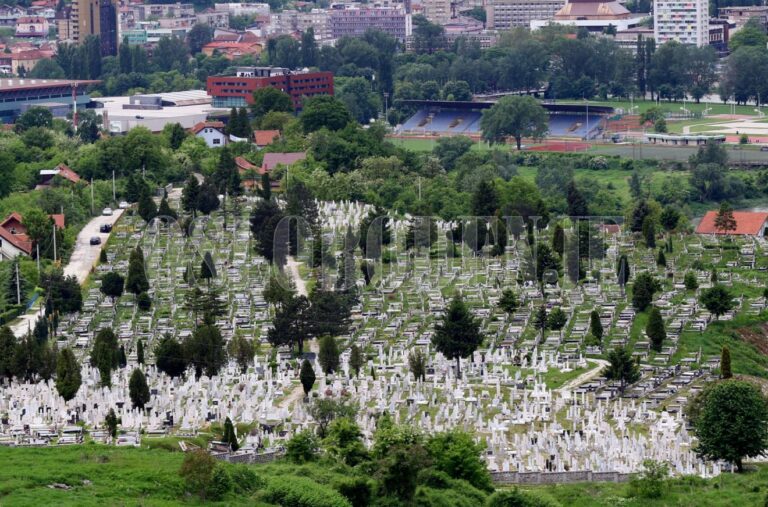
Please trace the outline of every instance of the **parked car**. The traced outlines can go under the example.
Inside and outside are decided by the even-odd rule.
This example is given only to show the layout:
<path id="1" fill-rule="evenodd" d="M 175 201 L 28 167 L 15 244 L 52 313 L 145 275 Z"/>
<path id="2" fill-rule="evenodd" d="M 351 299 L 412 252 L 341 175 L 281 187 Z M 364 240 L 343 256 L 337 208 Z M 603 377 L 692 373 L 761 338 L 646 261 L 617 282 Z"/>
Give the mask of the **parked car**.
<path id="1" fill-rule="evenodd" d="M 97 245 L 101 244 L 101 238 L 95 236 L 90 238 L 90 245 Z"/>
<path id="2" fill-rule="evenodd" d="M 112 208 L 108 207 L 105 207 L 102 213 L 105 216 L 110 216 L 114 213 L 113 212 Z"/>
<path id="3" fill-rule="evenodd" d="M 129 203 L 125 201 L 121 201 L 119 204 L 119 208 L 122 209 L 126 209 L 129 207 Z"/>
<path id="4" fill-rule="evenodd" d="M 100 231 L 102 233 L 110 233 L 112 229 L 112 225 L 110 224 L 103 224 L 102 226 L 101 224 Z"/>

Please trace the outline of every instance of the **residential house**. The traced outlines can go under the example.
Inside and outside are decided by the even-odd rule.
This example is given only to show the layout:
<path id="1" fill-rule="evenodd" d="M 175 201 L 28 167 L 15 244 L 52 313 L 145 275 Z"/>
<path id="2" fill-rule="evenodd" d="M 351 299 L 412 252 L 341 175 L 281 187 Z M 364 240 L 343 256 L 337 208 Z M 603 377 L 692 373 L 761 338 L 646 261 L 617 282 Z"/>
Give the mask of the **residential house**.
<path id="1" fill-rule="evenodd" d="M 27 234 L 27 227 L 24 225 L 22 216 L 19 213 L 13 212 L 0 223 L 0 258 L 5 259 L 12 259 L 22 254 L 29 256 L 33 253 L 34 244 Z M 55 226 L 59 229 L 64 229 L 65 225 L 65 219 L 63 214 L 49 215 L 53 219 Z"/>
<path id="2" fill-rule="evenodd" d="M 222 147 L 227 144 L 228 138 L 227 134 L 225 132 L 225 124 L 220 121 L 207 121 L 196 124 L 191 130 L 192 134 L 205 140 L 208 147 Z"/>
<path id="3" fill-rule="evenodd" d="M 273 171 L 278 165 L 289 166 L 299 161 L 306 159 L 306 152 L 295 152 L 291 153 L 265 153 L 261 168 L 261 173 Z"/>
<path id="4" fill-rule="evenodd" d="M 53 185 L 55 179 L 58 177 L 71 183 L 77 184 L 82 180 L 77 173 L 76 173 L 65 164 L 60 164 L 51 170 L 40 170 L 40 179 L 35 189 L 40 189 L 47 188 Z"/>
<path id="5" fill-rule="evenodd" d="M 16 19 L 16 28 L 15 35 L 16 37 L 37 38 L 45 38 L 48 34 L 50 25 L 47 19 L 41 16 L 24 16 Z"/>
<path id="6" fill-rule="evenodd" d="M 253 135 L 254 143 L 257 148 L 261 149 L 271 144 L 280 137 L 280 130 L 256 130 Z"/>

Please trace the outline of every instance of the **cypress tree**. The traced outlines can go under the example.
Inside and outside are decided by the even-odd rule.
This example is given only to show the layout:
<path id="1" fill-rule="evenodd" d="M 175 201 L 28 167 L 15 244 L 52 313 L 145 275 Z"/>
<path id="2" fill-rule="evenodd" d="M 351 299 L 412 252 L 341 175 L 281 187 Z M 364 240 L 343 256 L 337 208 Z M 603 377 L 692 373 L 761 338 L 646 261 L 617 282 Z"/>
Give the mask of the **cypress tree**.
<path id="1" fill-rule="evenodd" d="M 91 353 L 91 365 L 98 369 L 100 373 L 102 386 L 109 387 L 111 384 L 111 372 L 119 366 L 119 350 L 117 338 L 113 331 L 108 328 L 104 328 L 97 333 Z"/>
<path id="2" fill-rule="evenodd" d="M 598 312 L 595 310 L 593 310 L 590 315 L 590 332 L 598 341 L 602 341 L 604 331 Z"/>
<path id="3" fill-rule="evenodd" d="M 127 364 L 127 357 L 126 357 L 124 345 L 120 345 L 119 350 L 118 359 L 118 363 L 120 368 L 124 368 Z"/>
<path id="4" fill-rule="evenodd" d="M 66 402 L 75 397 L 81 385 L 81 377 L 80 366 L 70 348 L 63 348 L 59 354 L 56 370 L 57 375 L 56 382 L 56 387 L 57 391 Z"/>
<path id="5" fill-rule="evenodd" d="M 156 205 L 150 194 L 149 190 L 145 188 L 142 192 L 138 202 L 138 214 L 147 223 L 157 216 L 158 210 Z"/>
<path id="6" fill-rule="evenodd" d="M 483 341 L 483 336 L 480 331 L 480 323 L 471 313 L 461 298 L 457 296 L 452 300 L 442 318 L 435 326 L 435 332 L 432 338 L 432 343 L 439 352 L 449 359 L 456 359 L 457 377 L 461 375 L 459 359 L 469 357 Z"/>
<path id="7" fill-rule="evenodd" d="M 129 260 L 128 274 L 127 275 L 125 285 L 126 290 L 136 295 L 149 290 L 149 284 L 146 276 L 143 252 L 141 247 L 137 246 L 131 253 Z"/>
<path id="8" fill-rule="evenodd" d="M 660 248 L 658 253 L 657 260 L 657 265 L 661 267 L 666 267 L 667 265 L 666 257 L 663 249 Z"/>
<path id="9" fill-rule="evenodd" d="M 300 379 L 304 392 L 305 396 L 307 396 L 311 390 L 316 380 L 316 376 L 311 364 L 307 359 L 304 359 L 301 366 L 300 373 Z"/>
<path id="10" fill-rule="evenodd" d="M 231 419 L 227 417 L 224 424 L 223 439 L 222 437 L 223 442 L 229 444 L 230 448 L 233 452 L 239 450 L 239 445 L 235 429 Z"/>
<path id="11" fill-rule="evenodd" d="M 360 348 L 354 343 L 351 348 L 349 361 L 350 367 L 356 377 L 359 375 L 360 370 L 364 364 L 364 360 L 362 352 Z"/>
<path id="12" fill-rule="evenodd" d="M 336 340 L 331 336 L 324 336 L 320 341 L 320 345 L 318 359 L 323 370 L 326 375 L 330 374 L 338 370 L 339 366 L 339 352 Z"/>
<path id="13" fill-rule="evenodd" d="M 646 327 L 646 335 L 651 339 L 651 347 L 655 352 L 660 352 L 662 348 L 663 342 L 666 338 L 666 334 L 663 319 L 660 310 L 654 306 L 650 312 L 648 321 Z"/>
<path id="14" fill-rule="evenodd" d="M 731 359 L 729 348 L 726 346 L 722 346 L 720 366 L 721 374 L 721 378 L 726 379 L 732 378 Z"/>
<path id="15" fill-rule="evenodd" d="M 182 192 L 182 199 L 181 201 L 183 210 L 194 215 L 198 207 L 198 203 L 200 192 L 200 185 L 194 174 L 190 175 Z"/>
<path id="16" fill-rule="evenodd" d="M 150 393 L 145 376 L 139 368 L 135 368 L 132 373 L 129 382 L 129 393 L 133 406 L 137 408 L 143 408 L 150 400 Z"/>
<path id="17" fill-rule="evenodd" d="M 144 349 L 143 340 L 139 340 L 137 344 L 137 360 L 138 364 L 144 364 Z"/>

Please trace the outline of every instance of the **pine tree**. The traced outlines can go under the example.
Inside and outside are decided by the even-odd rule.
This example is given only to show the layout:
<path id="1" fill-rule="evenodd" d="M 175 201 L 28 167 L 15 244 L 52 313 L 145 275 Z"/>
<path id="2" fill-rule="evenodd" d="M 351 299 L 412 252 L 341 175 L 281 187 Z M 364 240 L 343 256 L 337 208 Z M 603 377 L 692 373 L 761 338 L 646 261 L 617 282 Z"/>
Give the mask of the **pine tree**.
<path id="1" fill-rule="evenodd" d="M 253 136 L 253 132 L 248 115 L 247 108 L 243 107 L 239 109 L 239 120 L 240 134 L 237 136 L 239 137 L 251 140 Z"/>
<path id="2" fill-rule="evenodd" d="M 308 359 L 304 359 L 301 366 L 300 373 L 300 379 L 304 392 L 305 396 L 307 396 L 311 390 L 316 380 L 316 376 L 311 364 Z"/>
<path id="3" fill-rule="evenodd" d="M 253 360 L 255 353 L 253 343 L 243 336 L 237 331 L 228 346 L 228 353 L 231 358 L 235 359 L 242 373 L 246 373 L 249 365 L 253 364 Z"/>
<path id="4" fill-rule="evenodd" d="M 699 287 L 697 278 L 694 273 L 689 271 L 685 274 L 684 281 L 685 286 L 686 290 L 695 290 Z"/>
<path id="5" fill-rule="evenodd" d="M 146 276 L 143 252 L 140 246 L 138 246 L 130 253 L 128 271 L 125 283 L 125 289 L 136 295 L 149 290 L 149 283 Z"/>
<path id="6" fill-rule="evenodd" d="M 519 307 L 520 303 L 515 292 L 511 289 L 506 289 L 502 291 L 501 299 L 500 297 L 498 305 L 505 313 L 511 314 L 515 312 Z"/>
<path id="7" fill-rule="evenodd" d="M 622 291 L 625 289 L 626 285 L 629 280 L 630 276 L 630 269 L 628 260 L 626 255 L 621 255 L 618 262 L 617 269 L 617 273 L 618 283 L 622 289 Z"/>
<path id="8" fill-rule="evenodd" d="M 140 364 L 144 364 L 144 349 L 143 340 L 139 339 L 137 343 L 137 363 Z"/>
<path id="9" fill-rule="evenodd" d="M 118 355 L 118 364 L 120 368 L 124 368 L 127 364 L 127 359 L 125 351 L 124 345 L 120 345 Z"/>
<path id="10" fill-rule="evenodd" d="M 656 236 L 655 223 L 651 217 L 646 217 L 643 222 L 642 231 L 645 241 L 647 248 L 656 248 Z"/>
<path id="11" fill-rule="evenodd" d="M 469 357 L 482 343 L 483 337 L 480 331 L 480 323 L 471 313 L 466 305 L 460 297 L 456 295 L 449 305 L 440 321 L 435 326 L 435 332 L 432 338 L 432 343 L 439 352 L 449 359 L 455 359 L 457 376 L 461 376 L 460 359 Z"/>
<path id="12" fill-rule="evenodd" d="M 73 399 L 77 393 L 81 385 L 81 375 L 80 366 L 70 348 L 63 348 L 59 354 L 56 371 L 56 387 L 57 391 L 62 397 L 66 401 Z"/>
<path id="13" fill-rule="evenodd" d="M 568 215 L 571 217 L 583 217 L 588 216 L 588 208 L 586 200 L 576 186 L 574 181 L 571 179 L 566 191 L 566 196 L 568 208 Z"/>
<path id="14" fill-rule="evenodd" d="M 660 352 L 662 348 L 663 342 L 666 338 L 666 334 L 663 319 L 660 310 L 654 306 L 650 312 L 646 328 L 646 334 L 651 341 L 651 347 L 655 352 Z"/>
<path id="15" fill-rule="evenodd" d="M 335 339 L 331 336 L 324 336 L 320 341 L 318 359 L 323 370 L 326 375 L 330 374 L 338 370 L 339 366 L 339 350 Z"/>
<path id="16" fill-rule="evenodd" d="M 258 195 L 263 199 L 267 201 L 271 199 L 272 194 L 271 189 L 271 180 L 268 172 L 264 172 L 261 176 L 260 186 L 258 191 Z"/>
<path id="17" fill-rule="evenodd" d="M 159 370 L 172 377 L 179 377 L 186 371 L 187 363 L 182 345 L 174 338 L 169 334 L 165 334 L 158 344 L 155 350 L 155 359 L 156 365 Z"/>
<path id="18" fill-rule="evenodd" d="M 532 324 L 535 330 L 540 330 L 542 341 L 544 337 L 544 332 L 547 327 L 547 309 L 545 304 L 541 304 L 543 305 L 539 306 L 533 317 Z"/>
<path id="19" fill-rule="evenodd" d="M 608 356 L 609 364 L 602 373 L 607 379 L 620 381 L 620 392 L 623 393 L 627 385 L 631 384 L 640 379 L 640 372 L 637 363 L 633 358 L 630 350 L 626 347 L 620 347 L 611 351 Z"/>
<path id="20" fill-rule="evenodd" d="M 204 254 L 204 258 L 201 264 L 199 279 L 205 280 L 210 285 L 211 280 L 217 276 L 215 264 L 209 251 Z"/>
<path id="21" fill-rule="evenodd" d="M 349 361 L 349 365 L 352 372 L 354 372 L 355 377 L 359 376 L 359 373 L 364 363 L 363 355 L 361 349 L 354 343 L 351 348 Z"/>
<path id="22" fill-rule="evenodd" d="M 733 210 L 727 202 L 723 202 L 720 207 L 715 217 L 714 224 L 716 229 L 722 233 L 726 234 L 737 229 L 737 223 L 733 214 Z"/>
<path id="23" fill-rule="evenodd" d="M 115 415 L 114 409 L 110 408 L 109 412 L 105 418 L 105 426 L 109 434 L 113 439 L 117 437 L 118 426 L 120 423 L 120 419 Z"/>
<path id="24" fill-rule="evenodd" d="M 215 185 L 207 179 L 206 179 L 200 187 L 197 202 L 197 210 L 206 215 L 218 209 L 220 205 L 217 189 Z"/>
<path id="25" fill-rule="evenodd" d="M 90 357 L 91 365 L 98 369 L 100 373 L 102 386 L 109 387 L 111 384 L 111 372 L 119 366 L 119 350 L 117 338 L 113 331 L 108 328 L 104 328 L 97 333 L 95 338 Z"/>
<path id="26" fill-rule="evenodd" d="M 145 375 L 143 373 L 139 368 L 135 368 L 132 373 L 129 380 L 129 395 L 134 407 L 143 409 L 146 404 L 150 401 L 150 392 L 147 384 Z"/>
<path id="27" fill-rule="evenodd" d="M 144 221 L 148 223 L 159 214 L 156 204 L 152 198 L 149 190 L 145 188 L 141 194 L 138 203 L 138 213 Z"/>
<path id="28" fill-rule="evenodd" d="M 235 428 L 230 418 L 228 416 L 225 420 L 222 441 L 229 444 L 231 451 L 234 452 L 239 449 L 239 443 L 237 437 Z"/>
<path id="29" fill-rule="evenodd" d="M 666 257 L 663 249 L 660 248 L 658 253 L 657 260 L 657 265 L 660 267 L 666 267 L 667 265 Z"/>
<path id="30" fill-rule="evenodd" d="M 565 244 L 565 233 L 562 226 L 559 222 L 555 227 L 553 234 L 552 243 L 552 250 L 562 257 L 564 252 Z"/>
<path id="31" fill-rule="evenodd" d="M 731 366 L 731 357 L 729 349 L 727 346 L 723 346 L 721 352 L 720 368 L 721 372 L 721 379 L 729 379 L 733 377 Z"/>
<path id="32" fill-rule="evenodd" d="M 597 310 L 592 310 L 590 317 L 590 333 L 598 342 L 602 342 L 602 339 L 604 334 L 604 330 Z"/>
<path id="33" fill-rule="evenodd" d="M 158 211 L 157 216 L 162 217 L 167 221 L 170 221 L 167 219 L 171 219 L 175 220 L 178 219 L 178 215 L 175 210 L 171 208 L 166 197 L 163 197 L 160 204 Z"/>
<path id="34" fill-rule="evenodd" d="M 182 207 L 185 211 L 193 214 L 197 211 L 200 192 L 200 185 L 197 179 L 193 173 L 192 175 L 190 175 L 182 192 Z"/>

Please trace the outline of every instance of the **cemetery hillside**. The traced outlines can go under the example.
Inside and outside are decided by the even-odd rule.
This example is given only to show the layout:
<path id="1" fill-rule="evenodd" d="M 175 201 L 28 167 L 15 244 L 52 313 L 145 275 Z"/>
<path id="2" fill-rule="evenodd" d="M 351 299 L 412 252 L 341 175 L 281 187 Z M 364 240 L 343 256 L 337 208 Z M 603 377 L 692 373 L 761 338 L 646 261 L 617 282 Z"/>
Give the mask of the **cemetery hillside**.
<path id="1" fill-rule="evenodd" d="M 85 0 L 12 2 L 0 6 L 0 465 L 0 506 L 241 505 L 300 507 L 372 507 L 766 506 L 768 500 L 768 134 L 760 97 L 768 96 L 767 8 L 741 25 L 726 15 L 707 24 L 712 42 L 734 23 L 731 44 L 661 39 L 672 18 L 656 15 L 668 2 L 603 2 L 572 0 L 552 13 L 553 24 L 532 20 L 492 30 L 510 1 L 482 7 L 451 1 L 437 22 L 434 0 L 385 6 L 275 0 L 262 4 L 96 2 L 101 28 L 85 18 Z M 408 34 L 388 34 L 385 23 L 360 33 L 325 36 L 342 26 L 320 18 L 362 16 L 359 11 L 407 19 Z M 19 53 L 45 54 L 48 42 L 23 42 L 7 25 L 47 24 L 46 11 L 59 22 L 51 32 L 61 40 L 33 68 L 21 65 Z M 614 13 L 604 28 L 587 19 L 594 9 Z"/>

